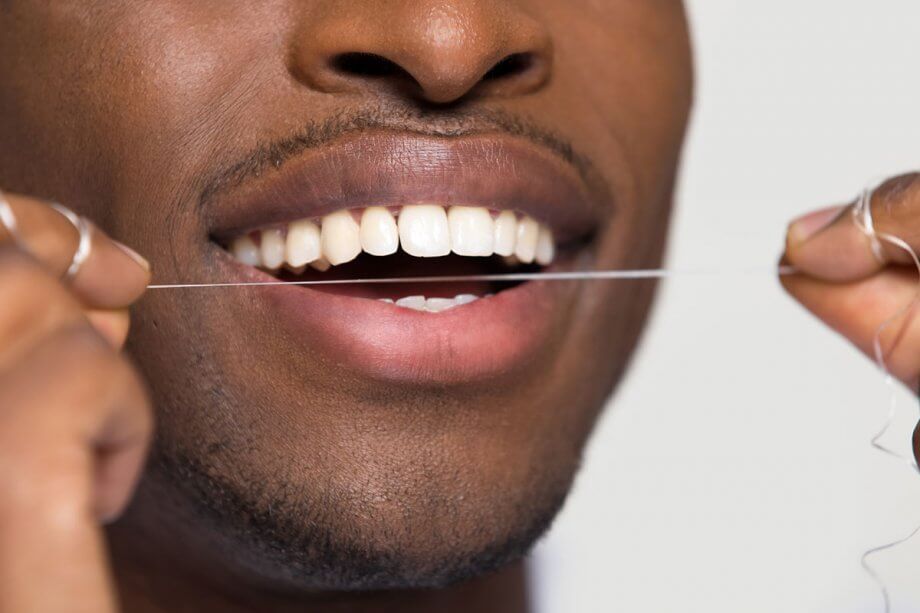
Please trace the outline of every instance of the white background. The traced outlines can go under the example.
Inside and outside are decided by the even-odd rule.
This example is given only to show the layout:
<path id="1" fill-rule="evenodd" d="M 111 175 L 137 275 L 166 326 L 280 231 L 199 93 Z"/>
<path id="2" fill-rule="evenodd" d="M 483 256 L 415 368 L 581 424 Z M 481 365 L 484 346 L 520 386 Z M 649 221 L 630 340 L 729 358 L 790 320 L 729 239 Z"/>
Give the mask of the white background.
<path id="1" fill-rule="evenodd" d="M 664 286 L 643 347 L 592 441 L 577 486 L 558 522 L 533 555 L 533 592 L 539 613 L 602 612 L 881 612 L 881 595 L 858 563 L 863 550 L 907 535 L 920 521 L 920 477 L 869 447 L 868 440 L 885 418 L 890 394 L 872 365 L 789 300 L 770 276 L 672 280 Z M 808 209 L 849 200 L 869 181 L 920 167 L 920 0 L 690 0 L 699 78 L 696 110 L 685 159 L 669 253 L 672 268 L 771 266 L 778 258 L 787 221 Z M 873 559 L 892 590 L 894 611 L 920 611 L 920 537 L 900 549 Z M 898 428 L 889 441 L 904 445 L 917 406 L 906 392 L 900 396 Z"/>

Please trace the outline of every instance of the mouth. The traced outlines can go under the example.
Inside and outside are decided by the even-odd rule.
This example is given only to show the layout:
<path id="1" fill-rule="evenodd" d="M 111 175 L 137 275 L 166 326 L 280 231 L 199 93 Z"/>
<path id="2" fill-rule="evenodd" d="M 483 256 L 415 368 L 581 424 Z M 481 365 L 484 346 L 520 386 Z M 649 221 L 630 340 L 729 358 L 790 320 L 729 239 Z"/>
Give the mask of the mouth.
<path id="1" fill-rule="evenodd" d="M 465 276 L 470 280 L 430 283 L 347 284 L 267 287 L 260 293 L 273 318 L 326 356 L 373 377 L 415 382 L 457 383 L 505 373 L 536 358 L 563 330 L 577 289 L 574 283 L 484 281 L 482 275 L 567 269 L 589 253 L 599 214 L 583 182 L 565 161 L 522 140 L 485 135 L 445 139 L 386 133 L 346 138 L 310 152 L 290 164 L 237 189 L 215 206 L 212 239 L 220 248 L 219 264 L 237 281 L 338 281 L 400 277 Z"/>

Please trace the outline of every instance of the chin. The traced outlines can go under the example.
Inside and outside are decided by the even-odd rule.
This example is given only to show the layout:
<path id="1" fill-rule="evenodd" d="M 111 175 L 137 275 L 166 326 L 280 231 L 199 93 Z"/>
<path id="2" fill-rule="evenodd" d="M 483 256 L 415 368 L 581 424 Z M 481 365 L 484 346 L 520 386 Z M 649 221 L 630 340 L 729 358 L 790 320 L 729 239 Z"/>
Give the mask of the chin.
<path id="1" fill-rule="evenodd" d="M 205 566 L 219 570 L 218 575 L 235 577 L 253 587 L 291 593 L 442 588 L 489 573 L 521 559 L 547 529 L 565 501 L 578 461 L 560 462 L 558 457 L 530 465 L 526 474 L 498 477 L 491 470 L 487 475 L 448 464 L 448 459 L 426 470 L 412 464 L 388 470 L 385 480 L 372 474 L 350 475 L 352 486 L 320 489 L 311 484 L 282 481 L 255 483 L 221 475 L 198 460 L 159 447 L 154 453 L 150 468 L 124 524 L 150 523 L 149 509 L 166 505 L 186 519 L 158 531 L 158 539 L 183 542 Z M 362 478 L 375 478 L 377 483 L 362 482 Z M 394 459 L 394 467 L 405 459 Z"/>

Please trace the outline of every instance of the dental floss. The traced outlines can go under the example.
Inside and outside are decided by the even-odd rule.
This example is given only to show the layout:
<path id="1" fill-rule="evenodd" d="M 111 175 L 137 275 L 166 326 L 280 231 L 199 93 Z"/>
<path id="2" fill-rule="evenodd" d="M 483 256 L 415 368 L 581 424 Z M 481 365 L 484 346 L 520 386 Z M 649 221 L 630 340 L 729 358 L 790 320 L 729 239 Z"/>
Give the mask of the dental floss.
<path id="1" fill-rule="evenodd" d="M 496 274 L 378 278 L 293 281 L 169 284 L 148 285 L 148 290 L 171 289 L 185 289 L 282 286 L 286 285 L 315 286 L 373 284 L 422 283 L 439 283 L 473 281 L 560 281 L 646 279 L 660 279 L 681 276 L 754 275 L 790 275 L 796 273 L 795 267 L 781 266 L 774 268 L 707 269 L 604 270 L 563 272 L 503 273 Z"/>
<path id="2" fill-rule="evenodd" d="M 886 384 L 890 390 L 890 399 L 887 417 L 880 430 L 871 438 L 870 443 L 875 449 L 890 456 L 907 465 L 912 471 L 920 473 L 920 469 L 912 457 L 907 457 L 881 444 L 880 440 L 891 427 L 895 417 L 897 406 L 897 386 L 895 378 L 888 366 L 886 355 L 890 356 L 896 349 L 914 315 L 920 306 L 920 282 L 918 282 L 918 290 L 913 300 L 902 308 L 879 326 L 873 339 L 873 351 L 876 363 L 885 377 Z M 889 244 L 907 253 L 920 275 L 920 258 L 910 245 L 900 238 L 890 234 L 877 232 L 872 218 L 871 205 L 874 189 L 867 189 L 862 194 L 853 210 L 853 220 L 869 241 L 873 254 L 880 263 L 886 263 L 883 246 L 883 242 Z M 880 589 L 883 599 L 885 613 L 891 613 L 891 603 L 889 591 L 885 583 L 869 562 L 869 558 L 906 543 L 920 532 L 920 524 L 907 535 L 895 541 L 869 549 L 861 557 L 860 562 L 865 571 Z M 902 317 L 906 318 L 886 354 L 882 346 L 882 334 L 898 320 Z"/>

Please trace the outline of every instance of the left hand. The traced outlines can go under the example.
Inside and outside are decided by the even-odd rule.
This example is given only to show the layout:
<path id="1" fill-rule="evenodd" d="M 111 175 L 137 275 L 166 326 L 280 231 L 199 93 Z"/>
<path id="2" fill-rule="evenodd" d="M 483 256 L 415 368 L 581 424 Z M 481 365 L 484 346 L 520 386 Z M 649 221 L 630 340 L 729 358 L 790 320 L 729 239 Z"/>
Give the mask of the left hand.
<path id="1" fill-rule="evenodd" d="M 826 324 L 850 340 L 863 352 L 874 359 L 873 346 L 878 327 L 900 312 L 916 298 L 919 289 L 917 271 L 908 253 L 881 240 L 881 261 L 873 251 L 870 240 L 854 221 L 854 204 L 817 211 L 794 221 L 787 232 L 784 262 L 795 267 L 801 273 L 782 277 L 782 283 L 789 293 Z M 874 192 L 871 209 L 876 233 L 899 237 L 920 254 L 920 172 L 891 179 Z M 881 337 L 886 363 L 892 374 L 916 392 L 920 381 L 920 310 L 901 317 L 886 328 Z M 914 436 L 915 455 L 920 461 L 920 425 Z"/>

